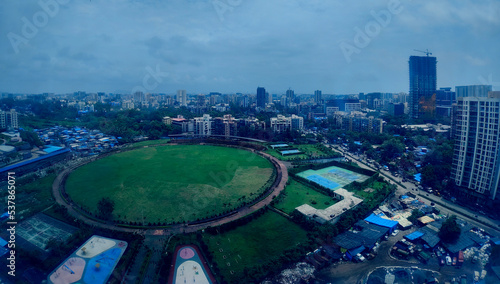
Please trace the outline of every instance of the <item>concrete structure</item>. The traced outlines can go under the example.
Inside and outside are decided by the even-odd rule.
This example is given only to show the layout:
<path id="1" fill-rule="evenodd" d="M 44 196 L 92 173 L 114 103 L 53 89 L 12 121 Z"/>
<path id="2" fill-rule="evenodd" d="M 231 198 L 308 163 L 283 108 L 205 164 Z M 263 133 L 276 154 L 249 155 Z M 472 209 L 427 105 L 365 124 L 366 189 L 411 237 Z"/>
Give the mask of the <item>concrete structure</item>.
<path id="1" fill-rule="evenodd" d="M 490 85 L 470 85 L 466 86 L 456 86 L 455 89 L 457 98 L 458 97 L 488 97 L 488 92 L 492 91 L 492 86 Z"/>
<path id="2" fill-rule="evenodd" d="M 314 103 L 317 104 L 321 104 L 322 102 L 322 92 L 321 90 L 318 90 L 314 91 Z"/>
<path id="3" fill-rule="evenodd" d="M 289 117 L 283 116 L 284 115 L 279 115 L 276 117 L 271 118 L 270 123 L 271 121 L 271 128 L 274 132 L 281 133 L 286 131 L 287 130 L 302 130 L 304 125 L 303 122 L 303 118 L 299 116 L 293 115 Z"/>
<path id="4" fill-rule="evenodd" d="M 388 107 L 388 113 L 393 116 L 399 116 L 404 115 L 404 112 L 405 108 L 403 103 L 390 103 Z"/>
<path id="5" fill-rule="evenodd" d="M 359 112 L 353 112 L 350 114 L 338 111 L 333 116 L 335 122 L 338 127 L 347 131 L 365 132 L 378 133 L 383 133 L 383 119 L 374 118 L 373 116 L 366 117 L 366 114 Z"/>
<path id="6" fill-rule="evenodd" d="M 162 120 L 163 124 L 167 125 L 171 125 L 172 123 L 172 118 L 167 116 L 165 118 L 164 116 Z"/>
<path id="7" fill-rule="evenodd" d="M 497 193 L 500 186 L 500 97 L 495 97 L 493 93 L 491 98 L 477 97 L 458 97 L 453 127 L 455 138 L 454 154 L 451 178 L 460 189 L 459 192 L 472 202 L 482 203 L 483 199 L 498 199 Z"/>
<path id="8" fill-rule="evenodd" d="M 210 136 L 212 133 L 212 117 L 208 114 L 204 114 L 203 117 L 198 117 L 194 118 L 194 133 L 195 135 L 206 136 Z"/>
<path id="9" fill-rule="evenodd" d="M 265 108 L 266 104 L 266 93 L 265 88 L 261 87 L 258 87 L 257 90 L 257 107 L 264 108 Z"/>
<path id="10" fill-rule="evenodd" d="M 354 194 L 342 188 L 335 190 L 335 195 L 340 201 L 325 209 L 317 209 L 307 204 L 304 204 L 295 208 L 297 210 L 301 213 L 309 218 L 314 220 L 319 223 L 323 223 L 328 222 L 335 223 L 342 214 L 360 204 L 363 200 L 354 196 Z"/>
<path id="11" fill-rule="evenodd" d="M 238 120 L 233 117 L 229 114 L 227 114 L 222 117 L 218 117 L 214 119 L 213 120 L 213 127 L 212 134 L 217 135 L 222 135 L 226 137 L 233 136 L 237 136 Z"/>
<path id="12" fill-rule="evenodd" d="M 409 71 L 410 93 L 410 118 L 416 118 L 433 119 L 435 115 L 435 95 L 437 83 L 437 71 L 436 67 L 437 63 L 436 57 L 427 56 L 422 57 L 420 56 L 411 56 L 409 60 Z"/>
<path id="13" fill-rule="evenodd" d="M 187 106 L 187 97 L 186 90 L 178 90 L 177 92 L 176 101 L 179 102 L 180 106 Z"/>
<path id="14" fill-rule="evenodd" d="M 19 128 L 18 121 L 18 114 L 15 109 L 11 109 L 11 110 L 7 112 L 3 111 L 0 111 L 0 128 L 11 128 L 15 129 Z"/>

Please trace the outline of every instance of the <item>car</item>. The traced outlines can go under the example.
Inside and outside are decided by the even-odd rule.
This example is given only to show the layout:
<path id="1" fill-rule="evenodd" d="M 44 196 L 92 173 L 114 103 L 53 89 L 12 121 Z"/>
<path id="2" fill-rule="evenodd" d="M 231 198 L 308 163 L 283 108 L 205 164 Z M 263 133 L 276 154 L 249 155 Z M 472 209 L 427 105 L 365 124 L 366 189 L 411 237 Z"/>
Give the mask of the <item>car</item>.
<path id="1" fill-rule="evenodd" d="M 448 266 L 452 264 L 452 261 L 450 256 L 446 256 L 445 260 L 446 258 L 446 263 Z"/>
<path id="2" fill-rule="evenodd" d="M 397 230 L 393 230 L 395 231 L 390 235 L 394 236 L 397 236 L 399 232 L 400 231 L 396 229 Z"/>
<path id="3" fill-rule="evenodd" d="M 356 259 L 360 262 L 364 262 L 366 260 L 364 256 L 359 253 L 356 255 Z"/>
<path id="4" fill-rule="evenodd" d="M 452 265 L 455 266 L 457 262 L 457 257 L 453 257 L 452 261 Z"/>
<path id="5" fill-rule="evenodd" d="M 443 256 L 439 256 L 441 257 L 438 257 L 439 261 L 439 265 L 442 266 L 446 265 L 445 264 L 445 261 Z"/>

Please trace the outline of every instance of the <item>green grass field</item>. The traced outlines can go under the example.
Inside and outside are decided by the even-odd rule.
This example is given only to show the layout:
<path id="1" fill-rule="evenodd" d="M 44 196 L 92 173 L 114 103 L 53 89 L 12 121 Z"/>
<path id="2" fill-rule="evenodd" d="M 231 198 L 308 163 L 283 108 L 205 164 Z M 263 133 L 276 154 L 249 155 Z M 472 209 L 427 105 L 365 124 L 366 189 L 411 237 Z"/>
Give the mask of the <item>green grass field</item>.
<path id="1" fill-rule="evenodd" d="M 278 201 L 275 203 L 274 207 L 288 214 L 292 213 L 296 207 L 304 204 L 308 204 L 313 207 L 317 209 L 325 209 L 330 206 L 336 203 L 338 201 L 330 197 L 323 194 L 291 178 L 283 193 L 282 192 L 283 197 L 280 196 Z"/>
<path id="2" fill-rule="evenodd" d="M 249 268 L 256 265 L 262 265 L 271 262 L 279 257 L 284 251 L 301 243 L 307 241 L 307 235 L 305 230 L 277 213 L 269 211 L 247 224 L 225 233 L 217 235 L 204 234 L 204 240 L 207 244 L 211 253 L 225 280 L 230 283 L 247 283 L 242 282 L 245 268 Z"/>
<path id="3" fill-rule="evenodd" d="M 253 153 L 244 150 L 217 146 L 195 145 L 170 145 L 158 147 L 148 147 L 116 154 L 96 161 L 79 168 L 69 176 L 66 185 L 66 191 L 72 200 L 93 212 L 97 212 L 97 202 L 107 196 L 116 202 L 113 218 L 135 222 L 167 223 L 189 221 L 213 216 L 236 207 L 255 198 L 271 176 L 273 169 L 269 161 Z"/>
<path id="4" fill-rule="evenodd" d="M 271 155 L 281 160 L 287 161 L 289 160 L 293 160 L 297 158 L 302 159 L 309 159 L 318 158 L 322 156 L 327 156 L 334 155 L 334 151 L 330 150 L 326 152 L 320 150 L 313 144 L 303 144 L 299 145 L 290 145 L 293 147 L 303 152 L 302 154 L 291 155 L 287 156 L 282 156 L 279 151 L 281 150 L 279 148 L 273 149 L 270 146 L 269 148 L 266 152 Z"/>
<path id="5" fill-rule="evenodd" d="M 27 218 L 51 206 L 54 202 L 52 195 L 52 184 L 57 175 L 54 174 L 48 174 L 47 176 L 33 181 L 28 181 L 24 179 L 17 180 L 16 187 L 16 218 Z"/>

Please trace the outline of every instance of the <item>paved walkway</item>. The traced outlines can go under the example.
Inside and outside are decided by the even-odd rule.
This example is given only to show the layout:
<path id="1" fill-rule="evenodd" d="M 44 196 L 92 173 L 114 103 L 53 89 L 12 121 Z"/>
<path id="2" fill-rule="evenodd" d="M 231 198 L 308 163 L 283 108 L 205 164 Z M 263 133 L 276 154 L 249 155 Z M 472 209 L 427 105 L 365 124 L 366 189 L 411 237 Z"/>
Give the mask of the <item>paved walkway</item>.
<path id="1" fill-rule="evenodd" d="M 249 149 L 246 149 L 270 159 L 276 168 L 277 174 L 275 181 L 268 191 L 272 191 L 262 200 L 250 206 L 245 206 L 236 210 L 234 214 L 207 222 L 194 225 L 182 224 L 172 225 L 167 228 L 161 229 L 159 233 L 158 228 L 137 229 L 121 227 L 109 222 L 108 223 L 91 219 L 77 209 L 74 204 L 68 202 L 62 197 L 61 193 L 66 179 L 69 174 L 78 167 L 92 161 L 90 160 L 76 166 L 71 167 L 65 170 L 57 176 L 52 186 L 53 195 L 57 203 L 65 207 L 71 216 L 78 219 L 91 226 L 116 231 L 132 233 L 136 232 L 145 235 L 173 235 L 181 233 L 186 233 L 195 232 L 209 227 L 218 226 L 233 221 L 250 214 L 270 204 L 274 197 L 279 195 L 284 188 L 288 180 L 288 174 L 287 169 L 284 163 L 268 154 Z"/>

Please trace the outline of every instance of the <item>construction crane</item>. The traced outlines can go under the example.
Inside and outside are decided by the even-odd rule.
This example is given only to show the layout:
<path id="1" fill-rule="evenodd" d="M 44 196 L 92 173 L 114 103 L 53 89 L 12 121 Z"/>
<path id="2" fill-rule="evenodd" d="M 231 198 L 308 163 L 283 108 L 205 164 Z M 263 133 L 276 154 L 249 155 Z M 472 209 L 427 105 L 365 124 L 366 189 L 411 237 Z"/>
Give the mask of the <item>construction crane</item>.
<path id="1" fill-rule="evenodd" d="M 426 51 L 423 51 L 414 49 L 414 51 L 421 52 L 426 54 L 426 56 L 432 55 L 432 53 L 428 51 L 430 50 L 426 49 Z"/>

